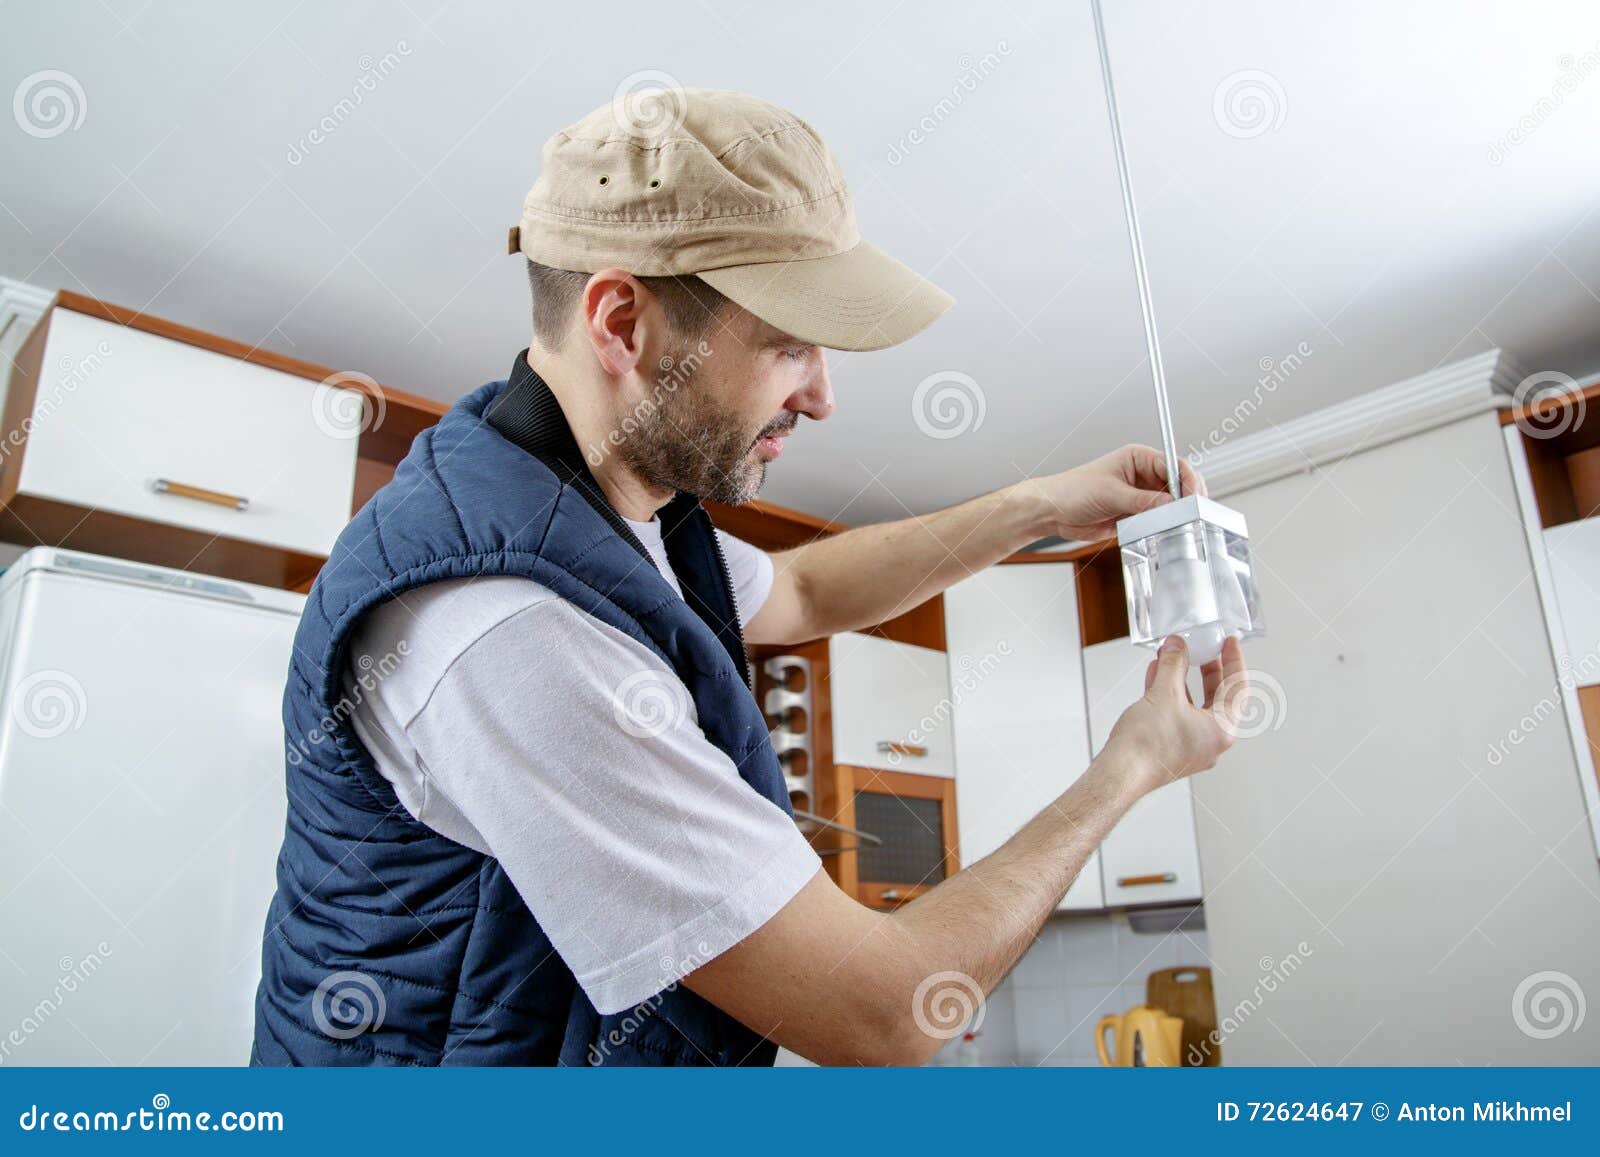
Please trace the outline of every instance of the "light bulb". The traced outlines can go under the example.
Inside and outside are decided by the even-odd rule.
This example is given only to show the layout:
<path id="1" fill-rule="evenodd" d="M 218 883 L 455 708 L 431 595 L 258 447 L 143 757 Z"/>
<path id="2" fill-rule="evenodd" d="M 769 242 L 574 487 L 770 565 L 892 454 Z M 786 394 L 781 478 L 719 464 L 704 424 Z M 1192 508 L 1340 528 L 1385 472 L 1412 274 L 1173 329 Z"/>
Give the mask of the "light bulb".
<path id="1" fill-rule="evenodd" d="M 1200 545 L 1192 529 L 1186 528 L 1166 534 L 1156 543 L 1152 595 L 1152 621 L 1158 631 L 1167 634 L 1180 633 L 1189 627 L 1216 619 L 1216 603 L 1206 562 L 1201 556 Z"/>
<path id="2" fill-rule="evenodd" d="M 1130 636 L 1136 644 L 1153 647 L 1175 634 L 1185 638 L 1192 663 L 1203 664 L 1217 659 L 1227 637 L 1248 638 L 1262 633 L 1243 518 L 1237 512 L 1193 494 L 1122 521 L 1118 527 L 1129 608 Z"/>

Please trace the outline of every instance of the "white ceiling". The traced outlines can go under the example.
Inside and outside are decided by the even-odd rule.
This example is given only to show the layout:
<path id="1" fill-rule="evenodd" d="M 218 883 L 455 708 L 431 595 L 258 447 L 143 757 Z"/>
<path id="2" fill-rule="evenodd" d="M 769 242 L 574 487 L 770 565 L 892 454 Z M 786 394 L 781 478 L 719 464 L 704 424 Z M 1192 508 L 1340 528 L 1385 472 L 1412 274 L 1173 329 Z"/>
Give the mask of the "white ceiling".
<path id="1" fill-rule="evenodd" d="M 66 71 L 82 89 L 82 124 L 44 139 L 0 120 L 0 273 L 52 288 L 60 285 L 447 401 L 506 371 L 528 328 L 522 267 L 503 250 L 545 138 L 647 71 L 690 85 L 745 89 L 791 108 L 820 128 L 851 177 L 864 233 L 956 294 L 958 307 L 908 347 L 832 358 L 840 410 L 824 427 L 803 424 L 763 496 L 851 523 L 920 511 L 1157 434 L 1086 0 L 870 4 L 821 0 L 785 8 L 733 0 L 678 4 L 370 3 L 232 4 L 61 0 L 0 12 L 0 97 L 43 69 Z M 1181 444 L 1201 440 L 1254 389 L 1263 360 L 1311 351 L 1244 423 L 1244 433 L 1498 345 L 1533 369 L 1582 374 L 1600 366 L 1600 4 L 1491 2 L 1207 3 L 1107 0 L 1107 21 Z M 912 412 L 918 383 L 941 370 L 967 375 L 983 393 L 983 423 L 954 438 L 929 438 Z M 398 62 L 299 164 L 289 152 L 386 53 Z M 1273 114 L 1258 133 L 1217 111 L 1219 86 L 1230 79 L 1267 93 Z M 889 153 L 924 116 L 936 127 L 897 164 Z"/>

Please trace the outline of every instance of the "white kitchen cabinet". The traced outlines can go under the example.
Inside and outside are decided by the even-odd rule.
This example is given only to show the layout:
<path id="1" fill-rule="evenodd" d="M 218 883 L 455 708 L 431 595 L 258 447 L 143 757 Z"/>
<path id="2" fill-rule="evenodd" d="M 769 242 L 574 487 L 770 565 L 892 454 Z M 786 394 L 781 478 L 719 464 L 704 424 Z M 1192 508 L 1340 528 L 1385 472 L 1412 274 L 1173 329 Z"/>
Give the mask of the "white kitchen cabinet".
<path id="1" fill-rule="evenodd" d="M 1575 685 L 1600 684 L 1600 518 L 1588 518 L 1543 529 L 1541 533 L 1557 606 L 1562 638 Z"/>
<path id="2" fill-rule="evenodd" d="M 1087 767 L 1090 757 L 1073 563 L 998 565 L 951 587 L 944 596 L 947 647 L 950 665 L 957 775 L 957 801 L 962 863 L 969 866 L 993 851 L 1070 786 Z M 1090 859 L 1060 905 L 1063 910 L 1103 908 L 1098 853 Z"/>
<path id="3" fill-rule="evenodd" d="M 829 639 L 829 690 L 832 719 L 833 763 L 951 778 L 955 775 L 955 758 L 950 729 L 951 695 L 946 654 L 942 651 L 847 631 Z"/>
<path id="4" fill-rule="evenodd" d="M 1100 848 L 1100 867 L 1106 906 L 1199 901 L 1202 891 L 1190 780 L 1182 779 L 1157 789 L 1136 803 L 1115 827 Z M 1155 653 L 1121 638 L 1084 648 L 1083 657 L 1091 747 L 1098 753 L 1123 711 L 1143 694 L 1145 672 Z"/>
<path id="5" fill-rule="evenodd" d="M 1600 1031 L 1593 1004 L 1600 987 L 1600 880 L 1571 741 L 1561 718 L 1559 671 L 1546 632 L 1506 446 L 1494 414 L 1480 414 L 1227 497 L 1250 520 L 1269 632 L 1245 645 L 1253 687 L 1248 736 L 1193 782 L 1217 1010 L 1247 1008 L 1261 999 L 1263 978 L 1290 976 L 1226 1037 L 1226 1062 L 1239 1065 L 1541 1065 L 1594 1063 Z M 1588 993 L 1589 1020 L 1540 1033 L 1571 993 Z"/>
<path id="6" fill-rule="evenodd" d="M 1576 762 L 1594 847 L 1600 852 L 1600 766 L 1596 759 L 1597 746 L 1588 716 L 1594 713 L 1595 689 L 1600 683 L 1600 573 L 1600 516 L 1543 527 L 1525 436 L 1515 424 L 1502 430 L 1547 633 L 1560 675 L 1550 695 L 1540 701 L 1559 700 Z M 1508 733 L 1506 744 L 1521 741 Z"/>
<path id="7" fill-rule="evenodd" d="M 44 344 L 23 448 L 15 492 L 32 498 L 315 556 L 325 556 L 350 515 L 362 411 L 359 395 L 340 397 L 341 391 L 309 379 L 57 305 L 44 317 Z M 239 507 L 178 495 L 183 486 L 241 499 Z M 177 485 L 161 492 L 161 480 Z"/>

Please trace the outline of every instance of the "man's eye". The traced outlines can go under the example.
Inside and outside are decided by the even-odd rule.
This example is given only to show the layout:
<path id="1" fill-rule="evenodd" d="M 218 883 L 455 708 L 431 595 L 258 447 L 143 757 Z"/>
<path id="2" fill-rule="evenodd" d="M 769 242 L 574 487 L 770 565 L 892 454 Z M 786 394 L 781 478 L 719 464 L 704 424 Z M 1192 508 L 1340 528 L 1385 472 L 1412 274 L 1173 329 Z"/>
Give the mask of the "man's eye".
<path id="1" fill-rule="evenodd" d="M 803 360 L 809 355 L 810 347 L 793 347 L 782 350 L 783 356 L 798 361 Z"/>

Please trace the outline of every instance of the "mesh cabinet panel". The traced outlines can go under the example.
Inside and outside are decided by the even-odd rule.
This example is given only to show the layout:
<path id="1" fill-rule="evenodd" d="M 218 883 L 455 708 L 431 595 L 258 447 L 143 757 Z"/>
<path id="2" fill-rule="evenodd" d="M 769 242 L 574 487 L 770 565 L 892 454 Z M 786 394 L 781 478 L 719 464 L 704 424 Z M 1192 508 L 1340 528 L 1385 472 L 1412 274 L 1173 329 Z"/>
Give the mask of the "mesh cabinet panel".
<path id="1" fill-rule="evenodd" d="M 862 845 L 858 858 L 859 879 L 863 882 L 884 883 L 932 884 L 944 879 L 944 839 L 940 801 L 860 791 L 855 797 L 855 826 L 882 839 L 883 846 Z"/>

